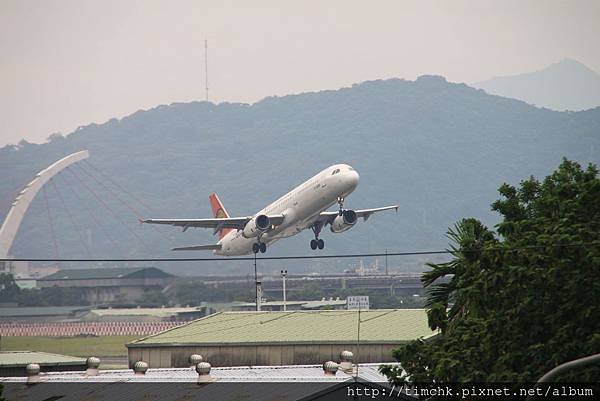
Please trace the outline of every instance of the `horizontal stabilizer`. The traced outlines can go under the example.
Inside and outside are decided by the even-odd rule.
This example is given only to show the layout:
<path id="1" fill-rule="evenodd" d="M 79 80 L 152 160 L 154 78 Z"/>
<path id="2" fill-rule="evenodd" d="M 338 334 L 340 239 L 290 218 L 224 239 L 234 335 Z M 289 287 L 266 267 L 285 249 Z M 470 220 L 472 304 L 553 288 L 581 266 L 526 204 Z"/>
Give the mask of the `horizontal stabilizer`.
<path id="1" fill-rule="evenodd" d="M 172 251 L 178 251 L 199 250 L 221 250 L 222 245 L 220 244 L 211 244 L 209 245 L 200 245 L 194 246 L 180 247 L 172 248 Z"/>

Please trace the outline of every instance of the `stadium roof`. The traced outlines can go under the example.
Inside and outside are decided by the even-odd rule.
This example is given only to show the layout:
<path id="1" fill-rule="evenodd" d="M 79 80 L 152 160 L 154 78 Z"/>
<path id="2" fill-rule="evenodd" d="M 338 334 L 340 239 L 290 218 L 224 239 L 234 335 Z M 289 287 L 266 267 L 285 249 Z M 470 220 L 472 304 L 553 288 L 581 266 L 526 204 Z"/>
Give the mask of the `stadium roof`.
<path id="1" fill-rule="evenodd" d="M 6 318 L 9 317 L 32 317 L 51 316 L 70 315 L 78 311 L 85 311 L 92 308 L 89 306 L 50 306 L 48 307 L 16 307 L 0 308 L 0 317 Z"/>
<path id="2" fill-rule="evenodd" d="M 347 304 L 347 300 L 333 299 L 323 299 L 321 300 L 313 300 L 309 301 L 305 300 L 300 300 L 288 301 L 284 302 L 279 300 L 273 301 L 263 301 L 261 305 L 264 307 L 283 307 L 284 304 L 289 307 L 292 306 L 300 306 L 304 309 L 314 309 L 326 307 L 331 306 L 342 306 Z M 255 302 L 236 302 L 231 305 L 234 307 L 255 307 Z"/>
<path id="3" fill-rule="evenodd" d="M 385 343 L 396 344 L 436 334 L 428 327 L 425 309 L 392 309 L 390 310 L 369 310 L 360 312 L 353 310 L 341 310 L 245 312 L 220 312 L 156 334 L 129 343 L 126 347 L 171 346 L 176 345 L 189 346 L 274 344 L 345 344 L 355 344 L 357 340 L 357 329 L 360 315 L 360 343 Z"/>
<path id="4" fill-rule="evenodd" d="M 64 365 L 85 365 L 86 361 L 85 359 L 71 356 L 42 352 L 32 351 L 4 351 L 0 353 L 0 367 L 16 367 L 25 366 L 31 363 L 36 363 L 41 366 Z"/>
<path id="5" fill-rule="evenodd" d="M 141 267 L 137 268 L 105 268 L 83 269 L 64 269 L 52 274 L 39 279 L 37 280 L 39 281 L 72 280 L 101 279 L 132 278 L 154 278 L 173 277 L 172 275 L 154 267 Z"/>
<path id="6" fill-rule="evenodd" d="M 114 308 L 94 309 L 90 310 L 89 314 L 103 317 L 116 316 L 143 316 L 166 317 L 174 316 L 180 313 L 184 313 L 199 312 L 203 311 L 203 308 L 197 307 L 166 307 L 162 308 Z"/>

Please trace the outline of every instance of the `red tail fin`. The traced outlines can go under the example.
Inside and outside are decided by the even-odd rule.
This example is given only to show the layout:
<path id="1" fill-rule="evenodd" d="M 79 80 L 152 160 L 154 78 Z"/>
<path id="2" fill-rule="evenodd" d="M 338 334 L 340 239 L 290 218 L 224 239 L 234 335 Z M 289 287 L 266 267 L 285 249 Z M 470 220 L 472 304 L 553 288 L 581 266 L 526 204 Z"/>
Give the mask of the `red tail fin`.
<path id="1" fill-rule="evenodd" d="M 209 199 L 214 218 L 226 218 L 230 217 L 220 200 L 216 193 L 212 193 L 209 197 Z M 219 237 L 221 239 L 233 229 L 230 228 L 228 229 L 222 229 L 218 231 Z"/>

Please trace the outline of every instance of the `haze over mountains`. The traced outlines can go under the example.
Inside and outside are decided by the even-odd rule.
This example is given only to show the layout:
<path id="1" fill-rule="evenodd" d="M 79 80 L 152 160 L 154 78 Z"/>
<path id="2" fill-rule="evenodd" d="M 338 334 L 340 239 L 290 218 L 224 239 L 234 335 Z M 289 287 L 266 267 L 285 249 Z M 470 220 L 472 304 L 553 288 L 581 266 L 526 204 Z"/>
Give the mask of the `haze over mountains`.
<path id="1" fill-rule="evenodd" d="M 488 93 L 521 100 L 534 105 L 560 111 L 568 110 L 577 111 L 589 109 L 600 106 L 600 74 L 577 61 L 567 58 L 538 71 L 511 76 L 496 77 L 486 81 L 473 84 L 474 87 L 483 89 Z"/>
<path id="2" fill-rule="evenodd" d="M 90 149 L 90 162 L 153 210 L 149 210 L 114 186 L 87 164 L 73 168 L 76 177 L 66 170 L 54 181 L 70 212 L 65 211 L 53 185 L 46 192 L 60 257 L 82 257 L 89 256 L 70 219 L 74 218 L 93 257 L 211 256 L 205 253 L 170 253 L 171 246 L 214 243 L 210 230 L 189 230 L 183 234 L 171 227 L 139 226 L 136 217 L 210 217 L 207 195 L 216 190 L 231 215 L 244 215 L 253 213 L 328 165 L 344 162 L 356 167 L 361 177 L 357 190 L 346 201 L 347 208 L 374 207 L 400 203 L 399 213 L 379 214 L 343 234 L 323 233 L 327 253 L 392 252 L 446 248 L 445 230 L 461 217 L 478 217 L 491 226 L 498 220 L 488 206 L 498 198 L 497 189 L 504 181 L 515 184 L 532 174 L 540 178 L 552 172 L 564 156 L 584 164 L 600 162 L 600 108 L 572 113 L 540 109 L 521 101 L 495 96 L 462 84 L 449 83 L 442 77 L 424 76 L 414 81 L 395 79 L 365 82 L 344 89 L 268 98 L 254 104 L 192 102 L 161 106 L 102 124 L 83 127 L 73 133 L 40 145 L 25 143 L 0 149 L 0 169 L 6 173 L 0 180 L 0 200 L 11 200 L 11 192 L 30 181 L 35 173 L 61 157 L 78 150 Z M 44 198 L 40 192 L 26 217 L 11 252 L 17 257 L 52 257 L 55 253 Z M 271 246 L 268 255 L 309 254 L 310 231 Z M 248 263 L 229 262 L 217 265 L 188 266 L 186 272 L 249 271 Z M 347 260 L 302 262 L 312 268 L 328 270 L 346 268 Z M 129 204 L 127 208 L 111 192 L 91 178 L 90 174 L 97 177 Z M 278 269 L 288 262 L 270 263 L 268 269 Z M 78 177 L 97 193 L 89 193 Z M 103 200 L 112 211 L 107 211 L 99 199 Z M 393 265 L 401 264 L 400 259 L 390 260 Z M 8 208 L 2 207 L 2 219 Z"/>

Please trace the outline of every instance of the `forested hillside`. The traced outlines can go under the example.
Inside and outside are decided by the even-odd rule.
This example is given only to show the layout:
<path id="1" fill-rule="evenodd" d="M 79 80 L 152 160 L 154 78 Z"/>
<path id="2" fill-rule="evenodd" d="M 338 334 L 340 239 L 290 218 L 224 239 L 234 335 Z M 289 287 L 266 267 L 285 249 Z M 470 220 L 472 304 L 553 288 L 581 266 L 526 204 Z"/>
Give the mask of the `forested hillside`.
<path id="1" fill-rule="evenodd" d="M 479 216 L 492 227 L 499 217 L 490 211 L 490 204 L 497 199 L 497 189 L 502 182 L 516 184 L 530 175 L 545 176 L 565 157 L 583 163 L 600 162 L 600 108 L 574 113 L 539 109 L 520 101 L 490 95 L 462 84 L 447 83 L 442 77 L 424 76 L 412 82 L 396 79 L 366 82 L 338 90 L 267 98 L 253 105 L 199 102 L 161 106 L 102 124 L 83 127 L 65 137 L 55 137 L 48 143 L 40 145 L 25 143 L 0 149 L 0 195 L 3 219 L 13 191 L 30 181 L 35 173 L 57 159 L 77 150 L 90 149 L 89 162 L 153 210 L 149 211 L 127 194 L 119 192 L 127 207 L 87 174 L 103 177 L 88 164 L 73 170 L 115 212 L 117 219 L 67 170 L 45 191 L 60 257 L 88 257 L 81 235 L 93 257 L 173 256 L 171 246 L 210 243 L 216 240 L 209 230 L 189 230 L 183 234 L 170 227 L 139 226 L 136 217 L 210 217 L 207 195 L 216 190 L 231 215 L 252 213 L 328 165 L 342 162 L 354 165 L 361 177 L 357 190 L 346 201 L 347 208 L 373 207 L 400 203 L 399 213 L 383 213 L 341 235 L 324 232 L 327 253 L 425 250 L 446 247 L 446 228 L 464 216 Z M 18 257 L 52 257 L 55 253 L 45 203 L 41 192 L 25 219 L 11 252 Z M 268 252 L 273 255 L 309 253 L 310 231 L 276 244 Z M 204 271 L 249 270 L 245 263 L 201 267 Z M 348 262 L 312 262 L 312 267 L 325 269 L 344 268 Z M 174 256 L 196 256 L 200 253 L 178 253 Z M 66 212 L 56 188 L 68 206 Z M 80 230 L 75 230 L 70 216 L 74 218 Z M 116 192 L 111 181 L 102 181 Z"/>

